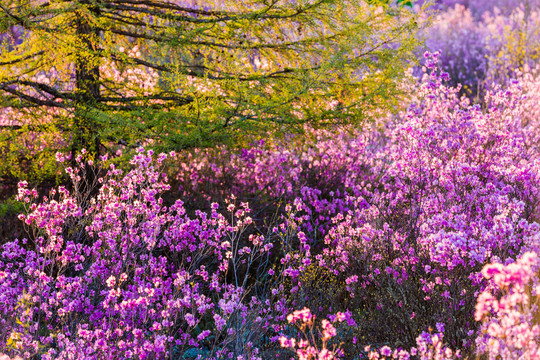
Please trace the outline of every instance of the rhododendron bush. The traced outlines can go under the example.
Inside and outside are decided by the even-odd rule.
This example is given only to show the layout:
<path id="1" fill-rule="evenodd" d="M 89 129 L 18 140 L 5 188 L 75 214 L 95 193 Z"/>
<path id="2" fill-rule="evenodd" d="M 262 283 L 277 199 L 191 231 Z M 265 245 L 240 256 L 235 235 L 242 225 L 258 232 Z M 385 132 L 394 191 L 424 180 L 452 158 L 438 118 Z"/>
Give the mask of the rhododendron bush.
<path id="1" fill-rule="evenodd" d="M 459 97 L 458 90 L 444 85 L 448 75 L 434 71 L 439 57 L 427 55 L 428 72 L 419 93 L 422 102 L 414 104 L 401 117 L 386 125 L 385 130 L 351 134 L 345 133 L 336 138 L 319 133 L 316 146 L 283 143 L 273 147 L 256 144 L 240 153 L 221 151 L 205 156 L 188 157 L 182 162 L 179 177 L 187 198 L 220 198 L 229 190 L 246 199 L 265 199 L 263 211 L 270 205 L 294 200 L 294 189 L 300 189 L 300 196 L 294 201 L 306 219 L 302 225 L 314 243 L 326 243 L 317 255 L 317 269 L 307 274 L 305 281 L 312 282 L 305 290 L 315 308 L 324 307 L 337 296 L 344 307 L 357 310 L 356 333 L 350 332 L 346 345 L 356 348 L 354 338 L 385 342 L 395 334 L 395 341 L 403 341 L 412 346 L 418 335 L 428 327 L 447 332 L 446 340 L 454 346 L 471 345 L 477 325 L 471 316 L 476 298 L 484 283 L 480 271 L 486 262 L 507 260 L 516 257 L 524 246 L 534 248 L 538 232 L 538 179 L 537 134 L 534 130 L 537 122 L 538 100 L 534 73 L 527 73 L 508 87 L 486 94 L 486 110 Z M 269 168 L 275 176 L 267 176 Z"/>
<path id="2" fill-rule="evenodd" d="M 59 152 L 57 162 L 78 164 L 64 169 L 74 185 L 56 188 L 45 199 L 25 182 L 19 183 L 18 198 L 27 208 L 19 217 L 29 229 L 27 238 L 4 241 L 0 251 L 0 351 L 10 356 L 49 359 L 194 359 L 256 359 L 277 358 L 324 359 L 357 357 L 444 359 L 485 354 L 491 358 L 536 357 L 538 334 L 536 299 L 538 258 L 540 181 L 538 76 L 534 71 L 520 72 L 516 80 L 486 93 L 483 107 L 459 96 L 459 88 L 448 86 L 449 74 L 438 70 L 439 53 L 425 55 L 426 71 L 414 99 L 406 111 L 360 130 L 328 131 L 306 129 L 315 142 L 292 136 L 282 141 L 261 141 L 239 151 L 217 148 L 211 151 L 159 154 L 140 148 L 131 161 L 131 171 L 123 172 L 104 158 L 93 163 L 84 151 L 73 161 Z"/>
<path id="3" fill-rule="evenodd" d="M 205 358 L 222 358 L 233 354 L 259 358 L 260 332 L 278 324 L 289 304 L 283 293 L 298 278 L 292 269 L 309 255 L 309 246 L 305 244 L 294 251 L 293 259 L 288 252 L 280 267 L 268 262 L 274 244 L 287 253 L 295 241 L 290 230 L 294 222 L 292 218 L 277 231 L 267 235 L 250 233 L 249 205 L 230 203 L 225 211 L 228 216 L 220 214 L 216 203 L 209 213 L 198 212 L 195 217 L 187 216 L 182 202 L 178 201 L 167 208 L 158 195 L 168 188 L 158 168 L 167 155 L 162 154 L 154 161 L 150 153 L 141 152 L 131 160 L 135 169 L 124 175 L 112 165 L 105 176 L 99 179 L 101 186 L 95 197 L 89 198 L 83 194 L 73 193 L 62 187 L 39 203 L 36 199 L 37 193 L 20 183 L 19 199 L 29 205 L 28 213 L 19 218 L 35 229 L 31 240 L 8 242 L 3 246 L 0 265 L 2 325 L 0 335 L 3 348 L 21 354 L 26 358 L 40 354 L 42 358 L 166 358 L 190 351 L 203 354 Z M 76 169 L 66 168 L 74 183 L 85 180 L 84 174 Z M 82 155 L 75 160 L 82 165 Z"/>

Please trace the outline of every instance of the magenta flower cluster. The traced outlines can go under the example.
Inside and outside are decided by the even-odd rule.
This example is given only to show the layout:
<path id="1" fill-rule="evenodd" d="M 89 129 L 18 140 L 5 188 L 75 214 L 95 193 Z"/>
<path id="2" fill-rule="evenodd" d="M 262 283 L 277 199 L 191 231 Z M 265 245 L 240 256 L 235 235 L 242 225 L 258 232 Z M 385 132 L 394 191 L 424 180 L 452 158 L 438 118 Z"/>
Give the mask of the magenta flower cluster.
<path id="1" fill-rule="evenodd" d="M 295 283 L 294 264 L 302 261 L 309 251 L 308 244 L 276 265 L 269 261 L 272 247 L 279 244 L 281 252 L 287 252 L 292 219 L 273 233 L 266 235 L 256 234 L 250 228 L 252 221 L 248 204 L 231 202 L 222 214 L 215 203 L 207 214 L 199 211 L 192 217 L 188 216 L 181 200 L 166 208 L 160 195 L 169 188 L 159 167 L 168 155 L 162 154 L 156 157 L 141 148 L 132 161 L 133 170 L 126 174 L 111 165 L 106 175 L 98 180 L 101 185 L 97 194 L 89 199 L 83 194 L 60 187 L 49 198 L 37 199 L 37 191 L 28 189 L 25 182 L 19 184 L 19 199 L 28 205 L 28 211 L 19 218 L 34 230 L 30 239 L 16 240 L 3 244 L 0 255 L 0 348 L 27 358 L 39 355 L 43 359 L 127 359 L 174 358 L 187 352 L 206 359 L 231 358 L 260 359 L 261 334 L 276 332 L 289 309 L 283 283 Z M 66 168 L 77 190 L 78 184 L 89 177 L 81 169 Z M 75 159 L 83 170 L 83 155 Z M 58 161 L 66 160 L 59 154 Z"/>

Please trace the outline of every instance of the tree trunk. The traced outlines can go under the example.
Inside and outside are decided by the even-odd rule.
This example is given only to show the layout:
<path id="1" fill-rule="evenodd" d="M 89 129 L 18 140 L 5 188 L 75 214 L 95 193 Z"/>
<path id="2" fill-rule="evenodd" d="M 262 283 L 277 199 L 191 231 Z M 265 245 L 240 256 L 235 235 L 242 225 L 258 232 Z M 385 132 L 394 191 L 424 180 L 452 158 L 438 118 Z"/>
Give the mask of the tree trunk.
<path id="1" fill-rule="evenodd" d="M 91 109 L 97 106 L 100 95 L 100 71 L 98 65 L 91 54 L 98 50 L 99 30 L 92 26 L 81 14 L 77 14 L 76 25 L 76 34 L 82 48 L 79 50 L 75 65 L 76 95 L 74 125 L 71 153 L 74 166 L 75 158 L 82 149 L 86 149 L 89 154 L 99 160 L 101 143 L 99 125 L 93 116 Z M 96 175 L 92 167 L 84 159 L 84 175 L 77 189 L 81 197 L 81 207 L 85 209 L 91 196 L 97 192 Z M 95 17 L 99 15 L 99 9 L 96 5 L 89 8 Z M 90 5 L 90 0 L 82 0 L 81 4 Z"/>
<path id="2" fill-rule="evenodd" d="M 94 58 L 88 55 L 98 50 L 99 30 L 91 26 L 85 18 L 77 13 L 76 28 L 76 33 L 82 47 L 76 60 L 75 69 L 77 99 L 75 106 L 75 113 L 74 136 L 73 140 L 72 151 L 77 152 L 83 148 L 99 157 L 100 151 L 100 138 L 97 123 L 92 117 L 90 112 L 91 108 L 96 106 L 100 97 L 100 74 L 99 65 L 94 63 Z M 97 16 L 99 14 L 99 9 L 95 6 L 89 9 Z M 82 4 L 90 4 L 90 0 L 82 0 Z"/>

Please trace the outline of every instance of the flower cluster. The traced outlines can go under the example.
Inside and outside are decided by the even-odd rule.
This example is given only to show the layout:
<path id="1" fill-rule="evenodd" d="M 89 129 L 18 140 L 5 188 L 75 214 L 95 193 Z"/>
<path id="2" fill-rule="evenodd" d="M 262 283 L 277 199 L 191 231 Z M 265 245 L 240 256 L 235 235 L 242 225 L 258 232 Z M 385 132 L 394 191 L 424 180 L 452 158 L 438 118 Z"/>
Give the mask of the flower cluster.
<path id="1" fill-rule="evenodd" d="M 538 346 L 540 338 L 540 328 L 538 322 L 538 279 L 537 275 L 540 264 L 536 253 L 527 252 L 515 262 L 505 265 L 498 263 L 486 265 L 482 272 L 485 278 L 491 280 L 491 286 L 479 295 L 476 307 L 475 319 L 482 322 L 482 328 L 476 341 L 479 353 L 486 353 L 490 359 L 513 359 L 518 357 L 534 359 L 540 357 L 540 347 Z"/>
<path id="2" fill-rule="evenodd" d="M 432 335 L 426 332 L 422 332 L 416 339 L 416 347 L 412 347 L 409 351 L 402 349 L 393 350 L 388 346 L 384 346 L 377 350 L 371 350 L 370 346 L 366 346 L 365 350 L 368 354 L 368 358 L 371 360 L 386 359 L 391 359 L 408 360 L 412 358 L 416 358 L 422 360 L 448 360 L 455 359 L 460 357 L 460 350 L 454 352 L 443 344 L 443 335 L 440 333 Z"/>
<path id="3" fill-rule="evenodd" d="M 322 333 L 318 334 L 322 342 L 320 349 L 312 343 L 315 339 L 315 317 L 308 308 L 295 311 L 287 316 L 288 323 L 297 324 L 297 321 L 300 321 L 298 325 L 303 336 L 299 339 L 282 336 L 279 338 L 280 346 L 292 349 L 296 354 L 300 360 L 330 360 L 339 358 L 340 351 L 331 350 L 327 348 L 329 340 L 336 336 L 337 332 L 332 322 L 342 322 L 346 318 L 345 314 L 339 312 L 332 317 L 333 321 L 323 319 L 321 322 Z"/>
<path id="4" fill-rule="evenodd" d="M 193 216 L 188 216 L 181 200 L 166 207 L 160 195 L 169 188 L 160 167 L 167 155 L 154 156 L 141 148 L 132 161 L 133 170 L 126 174 L 111 164 L 105 177 L 98 177 L 98 191 L 92 198 L 78 191 L 78 184 L 87 178 L 82 155 L 75 158 L 80 167 L 66 169 L 74 184 L 73 192 L 59 186 L 48 198 L 39 200 L 35 190 L 28 189 L 25 182 L 20 183 L 18 199 L 28 205 L 27 212 L 19 218 L 34 230 L 31 238 L 4 243 L 0 250 L 0 348 L 28 358 L 39 354 L 42 359 L 165 358 L 191 352 L 208 360 L 242 355 L 245 359 L 260 359 L 259 346 L 264 334 L 270 335 L 278 331 L 289 309 L 284 293 L 297 281 L 297 268 L 309 254 L 308 245 L 289 254 L 295 235 L 292 218 L 277 231 L 266 235 L 254 231 L 248 204 L 231 202 L 221 213 L 216 203 L 208 213 L 199 211 Z M 281 251 L 285 257 L 279 266 L 271 262 Z"/>

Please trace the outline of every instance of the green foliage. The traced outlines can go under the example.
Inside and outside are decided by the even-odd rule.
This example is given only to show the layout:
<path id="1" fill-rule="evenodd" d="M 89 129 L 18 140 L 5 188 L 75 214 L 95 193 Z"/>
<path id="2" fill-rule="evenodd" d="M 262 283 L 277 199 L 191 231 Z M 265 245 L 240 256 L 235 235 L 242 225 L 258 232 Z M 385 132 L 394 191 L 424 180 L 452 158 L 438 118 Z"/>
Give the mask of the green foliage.
<path id="1" fill-rule="evenodd" d="M 24 209 L 24 204 L 20 202 L 13 199 L 10 199 L 0 202 L 0 218 L 7 217 L 5 216 L 17 215 L 24 212 L 25 208 Z"/>
<path id="2" fill-rule="evenodd" d="M 0 129 L 0 177 L 23 180 L 39 183 L 48 182 L 59 183 L 64 179 L 65 175 L 60 169 L 55 159 L 55 152 L 65 150 L 66 146 L 66 142 L 61 134 L 57 131 L 51 131 L 50 126 L 48 131 L 34 131 L 28 126 L 24 126 L 19 129 Z"/>
<path id="3" fill-rule="evenodd" d="M 367 1 L 369 4 L 376 5 L 388 5 L 392 2 L 389 0 L 369 0 Z M 405 0 L 396 0 L 395 3 L 399 6 L 404 6 L 412 8 L 413 6 L 413 1 Z"/>
<path id="4" fill-rule="evenodd" d="M 181 149 L 196 146 L 212 146 L 218 143 L 238 144 L 248 134 L 283 133 L 298 130 L 305 124 L 320 127 L 363 122 L 397 108 L 405 90 L 401 85 L 405 69 L 413 59 L 412 50 L 418 44 L 414 36 L 418 26 L 418 15 L 411 11 L 409 1 L 307 0 L 259 0 L 206 2 L 202 5 L 188 6 L 181 1 L 62 0 L 38 1 L 5 0 L 0 9 L 0 78 L 1 108 L 9 110 L 18 122 L 33 128 L 54 123 L 66 147 L 74 152 L 83 147 L 96 154 L 110 152 L 119 146 L 152 145 L 161 149 Z M 39 109 L 47 114 L 46 120 L 26 115 L 38 113 Z M 19 32 L 19 40 L 6 35 L 15 29 Z M 22 177 L 20 170 L 9 170 Z"/>

